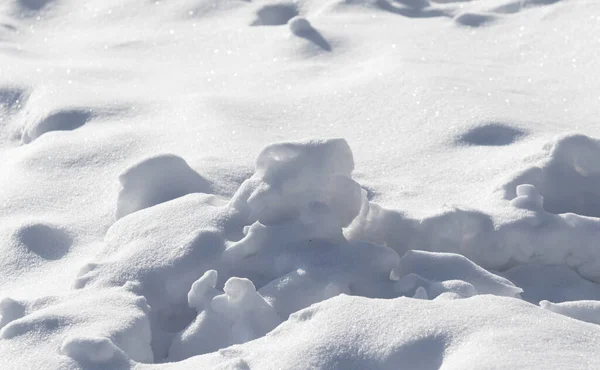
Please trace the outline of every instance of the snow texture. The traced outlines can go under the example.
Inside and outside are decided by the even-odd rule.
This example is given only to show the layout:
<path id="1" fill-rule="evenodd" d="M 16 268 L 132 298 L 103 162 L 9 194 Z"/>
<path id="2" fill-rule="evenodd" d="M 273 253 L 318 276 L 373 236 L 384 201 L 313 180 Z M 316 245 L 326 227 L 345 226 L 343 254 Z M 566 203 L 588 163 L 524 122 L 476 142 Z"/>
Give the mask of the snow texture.
<path id="1" fill-rule="evenodd" d="M 7 0 L 0 3 L 0 369 L 487 369 L 600 369 L 600 151 L 598 49 L 600 2 L 557 0 L 188 0 L 166 1 L 110 0 Z"/>

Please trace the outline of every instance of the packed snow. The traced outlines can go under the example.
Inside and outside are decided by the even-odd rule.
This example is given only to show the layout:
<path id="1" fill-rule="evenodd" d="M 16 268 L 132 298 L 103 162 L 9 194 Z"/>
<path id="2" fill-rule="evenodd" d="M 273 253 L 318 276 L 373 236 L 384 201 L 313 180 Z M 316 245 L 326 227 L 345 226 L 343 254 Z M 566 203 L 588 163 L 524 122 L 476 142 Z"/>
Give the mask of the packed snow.
<path id="1" fill-rule="evenodd" d="M 600 2 L 593 0 L 268 0 L 7 0 L 0 2 L 0 369 L 597 369 L 600 365 L 600 148 L 599 102 Z"/>

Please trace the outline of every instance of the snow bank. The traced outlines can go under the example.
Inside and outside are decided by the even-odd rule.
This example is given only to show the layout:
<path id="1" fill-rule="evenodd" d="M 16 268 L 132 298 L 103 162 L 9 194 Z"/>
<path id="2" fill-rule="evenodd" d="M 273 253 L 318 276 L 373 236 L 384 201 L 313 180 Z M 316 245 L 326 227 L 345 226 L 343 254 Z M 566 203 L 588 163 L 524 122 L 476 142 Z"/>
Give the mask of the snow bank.
<path id="1" fill-rule="evenodd" d="M 168 369 L 203 368 L 252 368 L 267 369 L 296 368 L 395 369 L 399 366 L 413 369 L 550 368 L 568 368 L 580 363 L 582 356 L 590 367 L 600 366 L 600 361 L 596 353 L 600 338 L 600 328 L 556 315 L 519 300 L 488 295 L 456 300 L 441 300 L 431 301 L 408 298 L 377 300 L 341 295 L 295 313 L 290 319 L 262 338 L 206 355 L 194 357 L 181 362 L 160 365 Z"/>

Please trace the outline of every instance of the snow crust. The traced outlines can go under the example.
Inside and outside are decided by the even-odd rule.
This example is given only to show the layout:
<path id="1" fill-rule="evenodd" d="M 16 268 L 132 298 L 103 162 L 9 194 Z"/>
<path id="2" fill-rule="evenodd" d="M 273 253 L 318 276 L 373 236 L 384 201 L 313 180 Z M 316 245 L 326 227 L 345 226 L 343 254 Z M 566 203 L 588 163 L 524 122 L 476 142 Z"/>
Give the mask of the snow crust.
<path id="1" fill-rule="evenodd" d="M 82 369 L 363 369 L 600 368 L 600 248 L 600 127 L 597 123 L 599 4 L 593 1 L 543 0 L 297 0 L 187 0 L 142 2 L 135 0 L 10 0 L 0 3 L 0 369 Z"/>

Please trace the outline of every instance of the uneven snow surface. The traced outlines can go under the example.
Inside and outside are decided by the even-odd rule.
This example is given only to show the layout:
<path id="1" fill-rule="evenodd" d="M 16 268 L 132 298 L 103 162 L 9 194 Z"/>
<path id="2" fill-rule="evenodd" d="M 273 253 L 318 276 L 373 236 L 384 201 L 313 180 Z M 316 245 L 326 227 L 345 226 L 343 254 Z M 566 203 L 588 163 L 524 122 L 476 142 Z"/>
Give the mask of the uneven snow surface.
<path id="1" fill-rule="evenodd" d="M 600 176 L 600 0 L 0 0 L 0 369 L 357 369 L 600 369 Z"/>

